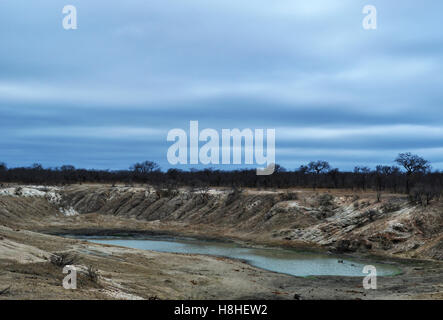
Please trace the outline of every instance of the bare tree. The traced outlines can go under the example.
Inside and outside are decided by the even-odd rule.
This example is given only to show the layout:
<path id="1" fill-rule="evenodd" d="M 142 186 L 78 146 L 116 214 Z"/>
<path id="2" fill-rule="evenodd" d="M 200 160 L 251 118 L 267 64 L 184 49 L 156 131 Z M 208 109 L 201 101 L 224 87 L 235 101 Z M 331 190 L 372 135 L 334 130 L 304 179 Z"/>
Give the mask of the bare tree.
<path id="1" fill-rule="evenodd" d="M 319 175 L 325 173 L 329 172 L 331 168 L 330 164 L 326 161 L 319 160 L 317 161 L 311 161 L 308 165 L 308 172 L 312 173 L 315 175 L 314 180 L 314 187 L 313 185 L 314 190 L 316 189 L 318 182 Z"/>
<path id="2" fill-rule="evenodd" d="M 69 165 L 56 168 L 44 168 L 40 165 L 9 168 L 0 162 L 0 184 L 5 183 L 36 184 L 40 185 L 47 184 L 85 183 L 92 182 L 132 185 L 137 182 L 156 186 L 171 197 L 175 194 L 179 187 L 198 187 L 204 185 L 212 187 L 230 187 L 236 185 L 245 188 L 282 188 L 286 189 L 295 187 L 334 188 L 372 188 L 377 191 L 379 200 L 383 191 L 388 190 L 395 193 L 399 191 L 406 192 L 405 183 L 409 193 L 412 197 L 416 189 L 420 184 L 430 188 L 437 199 L 443 191 L 443 171 L 431 171 L 428 161 L 410 154 L 401 154 L 396 161 L 403 166 L 401 170 L 399 166 L 378 166 L 375 171 L 361 166 L 355 171 L 340 171 L 336 169 L 332 169 L 326 161 L 315 161 L 301 167 L 297 170 L 286 170 L 276 165 L 276 174 L 269 176 L 257 176 L 254 169 L 228 170 L 205 169 L 201 170 L 193 169 L 187 170 L 171 169 L 163 173 L 154 162 L 147 161 L 133 165 L 130 170 L 103 170 L 75 168 Z"/>
<path id="3" fill-rule="evenodd" d="M 150 173 L 159 169 L 159 167 L 155 162 L 149 161 L 145 161 L 143 162 L 134 164 L 130 169 L 135 172 L 137 173 L 144 174 Z"/>
<path id="4" fill-rule="evenodd" d="M 130 170 L 134 173 L 134 177 L 137 179 L 138 178 L 142 180 L 145 180 L 149 174 L 160 170 L 160 168 L 155 162 L 149 161 L 143 161 L 145 162 L 137 163 L 135 164 L 130 167 Z"/>
<path id="5" fill-rule="evenodd" d="M 417 155 L 412 154 L 409 152 L 406 153 L 400 153 L 395 160 L 398 164 L 402 166 L 406 171 L 406 193 L 410 194 L 409 193 L 410 189 L 410 179 L 413 174 L 420 173 L 425 173 L 429 171 L 431 167 L 430 166 L 430 162 L 421 157 Z"/>
<path id="6" fill-rule="evenodd" d="M 326 161 L 319 160 L 317 161 L 312 161 L 308 164 L 308 168 L 309 172 L 314 173 L 318 175 L 322 173 L 328 173 L 331 168 L 330 164 Z"/>
<path id="7" fill-rule="evenodd" d="M 407 153 L 400 153 L 396 159 L 395 161 L 400 165 L 403 166 L 407 173 L 411 174 L 414 173 L 420 172 L 424 173 L 428 171 L 430 168 L 430 162 L 417 155 L 414 155 L 409 152 Z"/>

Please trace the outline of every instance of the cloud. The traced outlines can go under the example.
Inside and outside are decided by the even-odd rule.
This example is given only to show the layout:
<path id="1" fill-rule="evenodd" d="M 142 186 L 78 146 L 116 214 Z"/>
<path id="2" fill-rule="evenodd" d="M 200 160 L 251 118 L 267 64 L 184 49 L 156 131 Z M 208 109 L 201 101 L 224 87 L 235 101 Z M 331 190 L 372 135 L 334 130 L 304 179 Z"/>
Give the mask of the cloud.
<path id="1" fill-rule="evenodd" d="M 76 138 L 99 139 L 126 140 L 136 140 L 142 139 L 147 140 L 162 136 L 166 135 L 164 131 L 145 127 L 68 127 L 51 127 L 45 128 L 23 129 L 17 131 L 16 136 L 21 137 L 48 138 L 56 136 L 59 138 Z"/>
<path id="2" fill-rule="evenodd" d="M 0 20 L 5 27 L 0 29 L 3 46 L 0 50 L 0 142 L 3 157 L 11 166 L 39 161 L 53 165 L 70 162 L 80 166 L 122 168 L 134 161 L 153 159 L 166 168 L 167 130 L 174 128 L 187 128 L 190 120 L 199 120 L 202 126 L 214 128 L 277 128 L 277 155 L 288 168 L 313 158 L 330 159 L 343 168 L 353 167 L 351 162 L 390 163 L 396 152 L 414 150 L 429 157 L 435 165 L 443 162 L 439 153 L 443 123 L 442 94 L 443 76 L 441 18 L 442 3 L 427 1 L 423 4 L 410 0 L 398 3 L 375 0 L 371 3 L 378 8 L 378 30 L 366 31 L 361 28 L 363 0 L 268 1 L 198 0 L 184 2 L 175 0 L 155 1 L 129 0 L 124 3 L 75 0 L 71 3 L 77 7 L 79 27 L 76 31 L 64 31 L 61 25 L 63 6 L 56 0 L 44 0 L 36 2 L 7 0 L 0 3 Z"/>

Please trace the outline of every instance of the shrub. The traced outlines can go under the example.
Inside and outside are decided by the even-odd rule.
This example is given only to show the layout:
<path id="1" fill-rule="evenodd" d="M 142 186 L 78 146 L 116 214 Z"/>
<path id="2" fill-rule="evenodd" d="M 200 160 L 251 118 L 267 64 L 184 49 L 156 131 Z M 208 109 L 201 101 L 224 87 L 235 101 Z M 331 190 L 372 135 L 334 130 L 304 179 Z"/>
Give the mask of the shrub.
<path id="1" fill-rule="evenodd" d="M 298 194 L 295 192 L 290 192 L 289 191 L 285 192 L 282 196 L 282 199 L 283 201 L 298 200 Z"/>
<path id="2" fill-rule="evenodd" d="M 99 274 L 98 269 L 90 265 L 87 269 L 87 275 L 90 280 L 95 283 L 97 283 L 99 279 Z"/>
<path id="3" fill-rule="evenodd" d="M 21 187 L 17 187 L 15 190 L 15 195 L 17 196 L 21 196 L 23 192 L 22 190 L 24 189 Z"/>
<path id="4" fill-rule="evenodd" d="M 376 216 L 378 215 L 378 211 L 374 210 L 369 210 L 365 213 L 367 214 L 370 221 L 374 221 Z"/>
<path id="5" fill-rule="evenodd" d="M 362 201 L 360 204 L 361 207 L 363 208 L 369 206 L 370 206 L 370 202 L 368 201 Z"/>
<path id="6" fill-rule="evenodd" d="M 376 198 L 377 198 L 376 202 L 379 203 L 381 202 L 381 197 L 382 195 L 380 191 L 377 191 Z"/>
<path id="7" fill-rule="evenodd" d="M 68 265 L 72 265 L 76 263 L 77 259 L 77 256 L 73 254 L 65 252 L 61 252 L 59 253 L 55 253 L 50 256 L 50 262 L 54 265 L 58 267 L 64 267 Z"/>
<path id="8" fill-rule="evenodd" d="M 381 208 L 383 213 L 388 213 L 395 212 L 401 209 L 399 205 L 392 202 L 388 202 L 384 204 L 383 204 Z"/>
<path id="9" fill-rule="evenodd" d="M 438 190 L 422 184 L 419 184 L 411 190 L 411 192 L 409 196 L 410 201 L 414 203 L 422 205 L 423 207 L 427 207 L 431 200 L 436 199 L 434 198 L 439 199 L 440 195 L 440 191 Z"/>
<path id="10" fill-rule="evenodd" d="M 324 206 L 324 207 L 333 205 L 332 204 L 333 196 L 329 194 L 323 194 L 318 197 L 318 202 L 320 206 Z"/>

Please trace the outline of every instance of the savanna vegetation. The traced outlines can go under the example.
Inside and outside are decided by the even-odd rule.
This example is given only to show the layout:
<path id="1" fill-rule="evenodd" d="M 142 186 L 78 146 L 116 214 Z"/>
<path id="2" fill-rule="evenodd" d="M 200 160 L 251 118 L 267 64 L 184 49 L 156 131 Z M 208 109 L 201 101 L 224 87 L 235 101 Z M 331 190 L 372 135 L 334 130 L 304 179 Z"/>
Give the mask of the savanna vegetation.
<path id="1" fill-rule="evenodd" d="M 409 195 L 411 199 L 421 202 L 428 202 L 435 198 L 439 198 L 443 190 L 443 172 L 432 170 L 430 162 L 417 155 L 409 153 L 401 153 L 394 161 L 396 165 L 391 166 L 381 165 L 374 168 L 356 166 L 353 171 L 342 171 L 333 167 L 326 161 L 313 161 L 294 170 L 288 170 L 278 165 L 273 175 L 267 176 L 257 176 L 255 169 L 250 169 L 226 171 L 210 169 L 199 170 L 193 169 L 189 170 L 171 169 L 163 172 L 156 163 L 149 161 L 134 164 L 127 170 L 108 170 L 78 169 L 70 165 L 65 165 L 58 168 L 44 168 L 39 164 L 35 164 L 29 167 L 8 168 L 6 164 L 0 162 L 0 183 L 13 183 L 59 185 L 89 183 L 109 183 L 113 184 L 122 183 L 129 185 L 136 184 L 148 184 L 166 189 L 174 189 L 185 186 L 198 188 L 213 187 L 227 187 L 238 188 L 249 187 L 266 189 L 271 188 L 292 188 L 290 187 L 366 190 L 376 191 L 379 197 L 384 192 L 404 193 Z"/>

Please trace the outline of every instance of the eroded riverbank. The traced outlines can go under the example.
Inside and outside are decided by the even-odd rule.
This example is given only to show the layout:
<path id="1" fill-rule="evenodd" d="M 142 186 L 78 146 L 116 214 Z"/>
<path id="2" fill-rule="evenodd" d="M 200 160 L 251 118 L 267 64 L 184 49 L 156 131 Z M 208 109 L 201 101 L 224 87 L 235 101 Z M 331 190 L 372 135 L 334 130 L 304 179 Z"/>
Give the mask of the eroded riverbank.
<path id="1" fill-rule="evenodd" d="M 429 213 L 415 212 L 415 208 L 404 207 L 393 213 L 381 213 L 368 218 L 365 210 L 355 209 L 353 202 L 339 202 L 347 198 L 342 195 L 335 195 L 329 208 L 313 208 L 314 201 L 322 197 L 309 193 L 295 202 L 280 194 L 245 194 L 227 206 L 225 196 L 218 194 L 203 200 L 197 195 L 189 195 L 189 199 L 154 199 L 140 188 L 123 190 L 97 186 L 82 186 L 56 191 L 43 191 L 36 196 L 0 196 L 1 221 L 0 232 L 0 289 L 11 287 L 0 299 L 220 299 L 373 299 L 443 299 L 442 289 L 443 267 L 440 261 L 416 257 L 439 257 L 440 226 L 433 208 Z M 226 240 L 242 246 L 258 248 L 267 247 L 294 248 L 325 253 L 329 251 L 342 255 L 344 259 L 357 260 L 363 263 L 388 263 L 403 270 L 400 275 L 378 278 L 378 290 L 363 290 L 362 277 L 324 276 L 297 277 L 265 270 L 229 258 L 185 253 L 167 253 L 112 246 L 56 236 L 67 233 L 106 236 L 112 235 L 188 237 L 206 240 Z M 91 264 L 99 270 L 100 282 L 92 283 L 84 277 L 78 291 L 65 291 L 61 284 L 64 274 L 49 262 L 51 255 L 59 252 L 70 252 L 78 256 L 77 264 L 83 271 Z M 418 224 L 405 228 L 409 222 Z M 319 215 L 329 211 L 326 217 Z"/>

